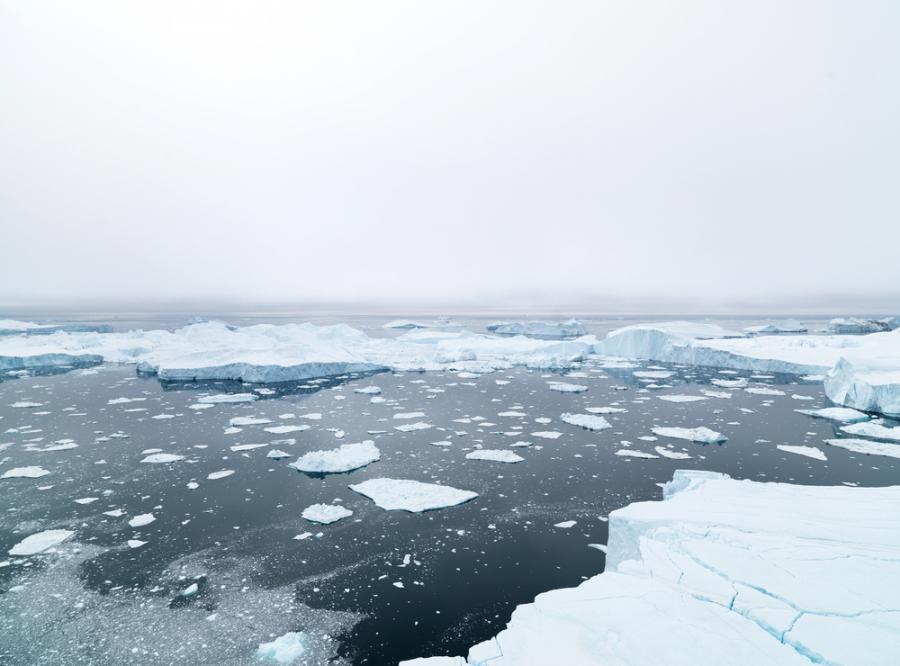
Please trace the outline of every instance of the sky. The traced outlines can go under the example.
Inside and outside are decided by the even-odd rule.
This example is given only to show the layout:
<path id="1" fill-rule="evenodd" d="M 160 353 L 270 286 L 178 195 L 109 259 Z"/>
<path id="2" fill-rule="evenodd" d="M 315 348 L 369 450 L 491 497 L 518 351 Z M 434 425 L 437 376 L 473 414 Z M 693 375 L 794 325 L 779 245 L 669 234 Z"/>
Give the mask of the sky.
<path id="1" fill-rule="evenodd" d="M 591 312 L 900 312 L 900 4 L 896 0 L 576 1 L 471 1 L 169 2 L 0 0 L 0 307 L 139 307 L 202 303 L 254 308 L 308 305 L 362 309 L 522 309 Z"/>

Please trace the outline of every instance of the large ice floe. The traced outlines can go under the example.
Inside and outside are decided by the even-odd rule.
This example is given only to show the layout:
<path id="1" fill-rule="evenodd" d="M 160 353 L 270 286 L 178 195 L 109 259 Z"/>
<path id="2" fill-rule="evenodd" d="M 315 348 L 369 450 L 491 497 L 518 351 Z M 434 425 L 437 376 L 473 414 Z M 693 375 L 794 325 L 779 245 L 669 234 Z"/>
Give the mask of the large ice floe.
<path id="1" fill-rule="evenodd" d="M 401 510 L 411 512 L 420 512 L 453 506 L 467 502 L 479 496 L 475 492 L 437 484 L 425 483 L 406 479 L 374 478 L 355 485 L 349 485 L 350 489 L 371 499 L 381 508 L 387 510 Z"/>
<path id="2" fill-rule="evenodd" d="M 460 330 L 416 329 L 394 338 L 374 338 L 347 325 L 318 326 L 312 324 L 260 325 L 237 327 L 220 322 L 201 322 L 173 331 L 160 330 L 119 333 L 77 333 L 59 332 L 42 336 L 7 336 L 0 339 L 0 371 L 66 365 L 78 366 L 104 362 L 136 364 L 141 372 L 157 374 L 162 380 L 234 380 L 264 383 L 302 380 L 346 373 L 388 370 L 417 371 L 457 369 L 472 372 L 484 372 L 516 366 L 539 368 L 565 368 L 591 353 L 595 339 L 589 336 L 576 340 L 540 340 L 523 336 L 505 337 L 478 334 Z"/>
<path id="3" fill-rule="evenodd" d="M 574 319 L 566 321 L 533 321 L 511 322 L 497 322 L 486 326 L 486 330 L 501 335 L 523 335 L 551 339 L 573 338 L 586 335 L 587 331 L 581 322 Z"/>
<path id="4" fill-rule="evenodd" d="M 380 452 L 372 440 L 366 440 L 360 443 L 345 444 L 335 449 L 312 451 L 300 456 L 291 466 L 302 472 L 323 474 L 348 472 L 365 466 L 380 459 Z"/>
<path id="5" fill-rule="evenodd" d="M 634 503 L 610 514 L 606 571 L 573 588 L 550 591 L 517 608 L 504 632 L 471 648 L 467 658 L 445 657 L 402 662 L 424 666 L 453 663 L 487 666 L 522 666 L 558 664 L 637 666 L 641 665 L 694 666 L 698 664 L 771 664 L 894 665 L 900 630 L 900 603 L 895 592 L 900 584 L 900 486 L 878 488 L 822 487 L 733 480 L 720 473 L 679 470 L 663 490 L 664 501 Z"/>
<path id="6" fill-rule="evenodd" d="M 824 389 L 829 398 L 836 403 L 859 410 L 894 415 L 900 414 L 900 330 L 862 335 L 768 335 L 740 337 L 714 324 L 687 322 L 666 322 L 628 326 L 612 332 L 594 347 L 597 354 L 646 359 L 675 363 L 769 372 L 805 374 L 827 373 Z"/>

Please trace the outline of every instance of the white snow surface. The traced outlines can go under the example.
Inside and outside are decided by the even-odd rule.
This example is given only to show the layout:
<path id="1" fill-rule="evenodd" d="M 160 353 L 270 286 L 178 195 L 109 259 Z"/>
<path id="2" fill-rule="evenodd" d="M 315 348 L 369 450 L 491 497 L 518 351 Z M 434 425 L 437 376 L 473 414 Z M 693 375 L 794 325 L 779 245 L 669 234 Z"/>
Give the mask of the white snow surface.
<path id="1" fill-rule="evenodd" d="M 345 444 L 335 449 L 311 451 L 299 457 L 291 466 L 301 471 L 311 473 L 339 473 L 351 471 L 365 466 L 380 459 L 380 452 L 372 440 L 366 440 L 360 443 Z"/>
<path id="2" fill-rule="evenodd" d="M 605 571 L 574 588 L 550 591 L 516 609 L 505 631 L 471 649 L 464 664 L 487 666 L 544 666 L 551 664 L 642 666 L 692 666 L 704 664 L 808 666 L 812 662 L 841 666 L 894 664 L 900 625 L 900 606 L 895 593 L 900 581 L 900 486 L 878 488 L 820 487 L 733 480 L 719 473 L 679 470 L 664 488 L 664 501 L 635 503 L 610 514 L 608 551 Z M 422 660 L 421 666 L 454 662 Z"/>
<path id="3" fill-rule="evenodd" d="M 458 505 L 476 498 L 478 494 L 472 491 L 458 489 L 453 487 L 405 479 L 373 478 L 358 484 L 349 485 L 350 489 L 371 499 L 381 508 L 387 510 L 402 510 L 410 512 L 420 512 Z"/>

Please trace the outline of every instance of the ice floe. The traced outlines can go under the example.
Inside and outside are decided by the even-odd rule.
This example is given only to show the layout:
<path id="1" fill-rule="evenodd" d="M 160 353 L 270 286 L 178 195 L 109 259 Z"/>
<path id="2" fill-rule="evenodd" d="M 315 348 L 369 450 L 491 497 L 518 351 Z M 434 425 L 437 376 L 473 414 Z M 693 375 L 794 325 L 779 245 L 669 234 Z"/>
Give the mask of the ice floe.
<path id="1" fill-rule="evenodd" d="M 149 455 L 148 455 L 139 462 L 143 463 L 160 464 L 165 463 L 169 463 L 184 460 L 185 457 L 181 455 L 168 453 L 154 453 Z"/>
<path id="2" fill-rule="evenodd" d="M 349 516 L 353 515 L 353 511 L 339 505 L 320 504 L 311 505 L 305 508 L 302 513 L 303 518 L 312 522 L 323 524 L 331 524 Z"/>
<path id="3" fill-rule="evenodd" d="M 826 461 L 827 458 L 824 452 L 820 448 L 803 445 L 786 445 L 782 444 L 777 446 L 778 449 L 789 453 L 803 456 L 822 461 Z"/>
<path id="4" fill-rule="evenodd" d="M 703 443 L 721 443 L 728 439 L 720 433 L 702 426 L 694 428 L 674 427 L 652 427 L 652 432 L 658 436 L 674 438 Z"/>
<path id="5" fill-rule="evenodd" d="M 479 449 L 466 454 L 465 459 L 491 461 L 505 463 L 517 463 L 523 461 L 524 458 L 508 450 Z"/>
<path id="6" fill-rule="evenodd" d="M 349 485 L 350 489 L 371 499 L 378 506 L 386 510 L 401 510 L 411 512 L 420 512 L 444 508 L 461 504 L 478 497 L 477 493 L 448 486 L 405 479 L 375 478 L 357 484 Z"/>
<path id="7" fill-rule="evenodd" d="M 834 438 L 825 440 L 826 444 L 848 450 L 855 453 L 859 453 L 869 455 L 877 455 L 895 458 L 900 458 L 900 444 L 880 442 L 856 438 Z"/>
<path id="8" fill-rule="evenodd" d="M 795 411 L 808 416 L 837 421 L 845 423 L 854 423 L 869 420 L 870 416 L 867 414 L 851 408 L 839 407 L 829 407 L 825 408 L 808 410 L 804 409 L 796 409 Z"/>
<path id="9" fill-rule="evenodd" d="M 304 634 L 297 632 L 288 632 L 269 642 L 260 643 L 256 652 L 257 659 L 263 662 L 271 662 L 279 664 L 293 664 L 306 653 L 307 649 Z"/>
<path id="10" fill-rule="evenodd" d="M 486 326 L 486 330 L 501 335 L 520 335 L 559 339 L 585 336 L 587 332 L 582 323 L 574 319 L 561 322 L 548 321 L 495 322 Z"/>
<path id="11" fill-rule="evenodd" d="M 548 388 L 553 391 L 564 393 L 580 393 L 588 390 L 588 386 L 564 382 L 548 382 Z"/>
<path id="12" fill-rule="evenodd" d="M 16 544 L 8 551 L 10 555 L 17 556 L 27 556 L 41 553 L 52 547 L 60 544 L 72 537 L 75 533 L 74 531 L 58 529 L 44 531 L 30 535 Z"/>
<path id="13" fill-rule="evenodd" d="M 366 440 L 360 443 L 345 444 L 335 449 L 312 451 L 301 456 L 291 466 L 303 472 L 312 473 L 337 473 L 348 472 L 365 466 L 380 459 L 380 452 L 372 440 Z"/>
<path id="14" fill-rule="evenodd" d="M 598 416 L 590 414 L 580 414 L 564 413 L 560 415 L 560 420 L 568 424 L 576 426 L 593 431 L 598 431 L 611 428 L 611 424 L 602 416 Z"/>
<path id="15" fill-rule="evenodd" d="M 885 425 L 879 421 L 870 421 L 866 422 L 853 423 L 842 427 L 841 430 L 849 434 L 857 436 L 870 437 L 876 439 L 895 441 L 900 442 L 900 426 L 890 427 Z"/>
<path id="16" fill-rule="evenodd" d="M 134 527 L 142 527 L 153 523 L 156 519 L 153 513 L 147 513 L 134 516 L 128 522 L 129 526 Z"/>
<path id="17" fill-rule="evenodd" d="M 258 395 L 251 393 L 237 393 L 233 394 L 222 394 L 200 397 L 198 400 L 199 403 L 217 404 L 224 403 L 238 403 L 251 402 L 258 399 Z"/>
<path id="18" fill-rule="evenodd" d="M 42 467 L 38 466 L 25 466 L 23 467 L 18 467 L 7 470 L 0 477 L 0 479 L 27 478 L 39 478 L 51 473 Z"/>

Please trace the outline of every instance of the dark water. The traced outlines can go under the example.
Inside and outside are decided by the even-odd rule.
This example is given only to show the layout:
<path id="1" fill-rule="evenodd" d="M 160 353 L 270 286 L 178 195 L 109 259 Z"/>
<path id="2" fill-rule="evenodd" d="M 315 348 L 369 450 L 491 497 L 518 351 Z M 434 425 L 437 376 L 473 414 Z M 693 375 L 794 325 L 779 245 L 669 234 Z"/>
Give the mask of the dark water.
<path id="1" fill-rule="evenodd" d="M 0 572 L 0 663 L 121 663 L 121 652 L 100 641 L 77 641 L 75 628 L 100 638 L 112 633 L 126 645 L 130 637 L 115 630 L 122 617 L 165 617 L 184 630 L 176 637 L 159 635 L 159 642 L 199 643 L 207 639 L 194 616 L 214 616 L 245 601 L 255 612 L 240 615 L 237 643 L 191 654 L 193 663 L 243 663 L 256 644 L 288 629 L 318 631 L 316 610 L 340 612 L 334 651 L 354 664 L 388 664 L 421 655 L 459 654 L 502 629 L 514 607 L 549 589 L 575 585 L 604 569 L 603 553 L 587 545 L 607 542 L 607 513 L 630 502 L 659 499 L 659 487 L 678 467 L 716 470 L 741 478 L 809 484 L 891 485 L 900 482 L 897 460 L 854 454 L 822 443 L 840 431 L 831 422 L 808 418 L 793 410 L 828 405 L 820 384 L 789 376 L 745 377 L 753 384 L 784 390 L 784 396 L 764 396 L 730 389 L 731 398 L 672 404 L 658 398 L 671 393 L 696 395 L 719 375 L 715 369 L 678 368 L 662 389 L 646 390 L 629 369 L 598 368 L 586 363 L 582 376 L 563 380 L 588 386 L 586 393 L 564 394 L 547 389 L 561 375 L 519 369 L 463 379 L 453 373 L 385 374 L 270 387 L 274 392 L 251 404 L 220 404 L 200 412 L 190 408 L 199 395 L 248 389 L 228 383 L 162 386 L 155 378 L 137 377 L 131 367 L 100 367 L 97 372 L 30 377 L 0 382 L 0 441 L 12 444 L 0 453 L 0 469 L 39 464 L 52 472 L 42 479 L 1 480 L 0 549 L 4 553 L 28 533 L 52 527 L 73 529 L 86 550 L 71 573 L 78 584 L 59 593 L 64 606 L 74 593 L 96 601 L 89 628 L 69 612 L 40 613 L 4 612 L 10 598 L 33 593 L 14 589 L 43 566 L 41 558 L 13 558 Z M 346 485 L 381 476 L 435 482 L 476 491 L 480 497 L 466 504 L 421 514 L 384 511 Z M 353 473 L 313 478 L 286 466 L 304 452 L 372 438 L 381 451 L 381 460 Z M 729 437 L 723 445 L 704 445 L 674 440 L 642 441 L 658 425 L 714 428 Z M 613 428 L 594 433 L 560 422 L 559 414 L 614 404 L 629 411 L 606 416 Z M 308 504 L 336 501 L 353 510 L 354 516 L 326 527 L 312 524 L 299 517 Z M 265 432 L 266 425 L 248 426 L 237 434 L 222 434 L 234 416 L 265 416 L 277 424 L 308 423 L 310 430 L 282 435 Z M 521 439 L 534 445 L 514 450 L 526 459 L 516 465 L 464 459 L 475 445 L 501 449 Z M 687 460 L 625 458 L 614 453 L 626 447 L 651 453 L 660 445 L 691 454 Z M 155 639 L 143 637 L 140 651 L 128 651 L 130 664 L 176 663 L 170 652 L 144 648 Z M 287 590 L 288 600 L 276 621 L 265 615 L 266 597 L 255 607 L 252 594 Z M 431 429 L 401 433 L 394 412 L 423 411 Z M 158 449 L 187 456 L 185 461 L 161 465 L 139 464 L 144 449 Z M 779 451 L 777 444 L 808 444 L 824 450 L 827 462 Z M 375 405 L 353 388 L 378 385 L 386 402 Z M 27 451 L 71 438 L 79 448 L 52 452 Z M 132 529 L 127 518 L 152 511 L 157 521 Z M 200 593 L 190 598 L 178 597 L 178 591 L 196 579 Z M 322 413 L 322 420 L 280 419 L 282 414 Z M 230 446 L 253 443 L 272 444 L 246 452 L 232 452 Z M 266 459 L 271 447 L 288 451 L 290 460 Z M 557 440 L 541 439 L 530 433 L 549 430 L 564 433 Z M 227 478 L 207 480 L 209 472 L 235 470 Z M 17 401 L 41 402 L 40 408 L 11 407 Z M 123 546 L 129 538 L 148 542 L 135 550 Z M 566 519 L 578 521 L 571 530 L 553 527 Z M 508 409 L 526 413 L 525 417 L 498 417 Z M 112 509 L 123 509 L 123 518 L 102 515 Z M 143 400 L 109 405 L 120 396 Z M 431 446 L 437 440 L 450 440 L 450 448 Z M 98 497 L 84 506 L 73 500 Z M 340 440 L 328 428 L 344 430 Z"/>

